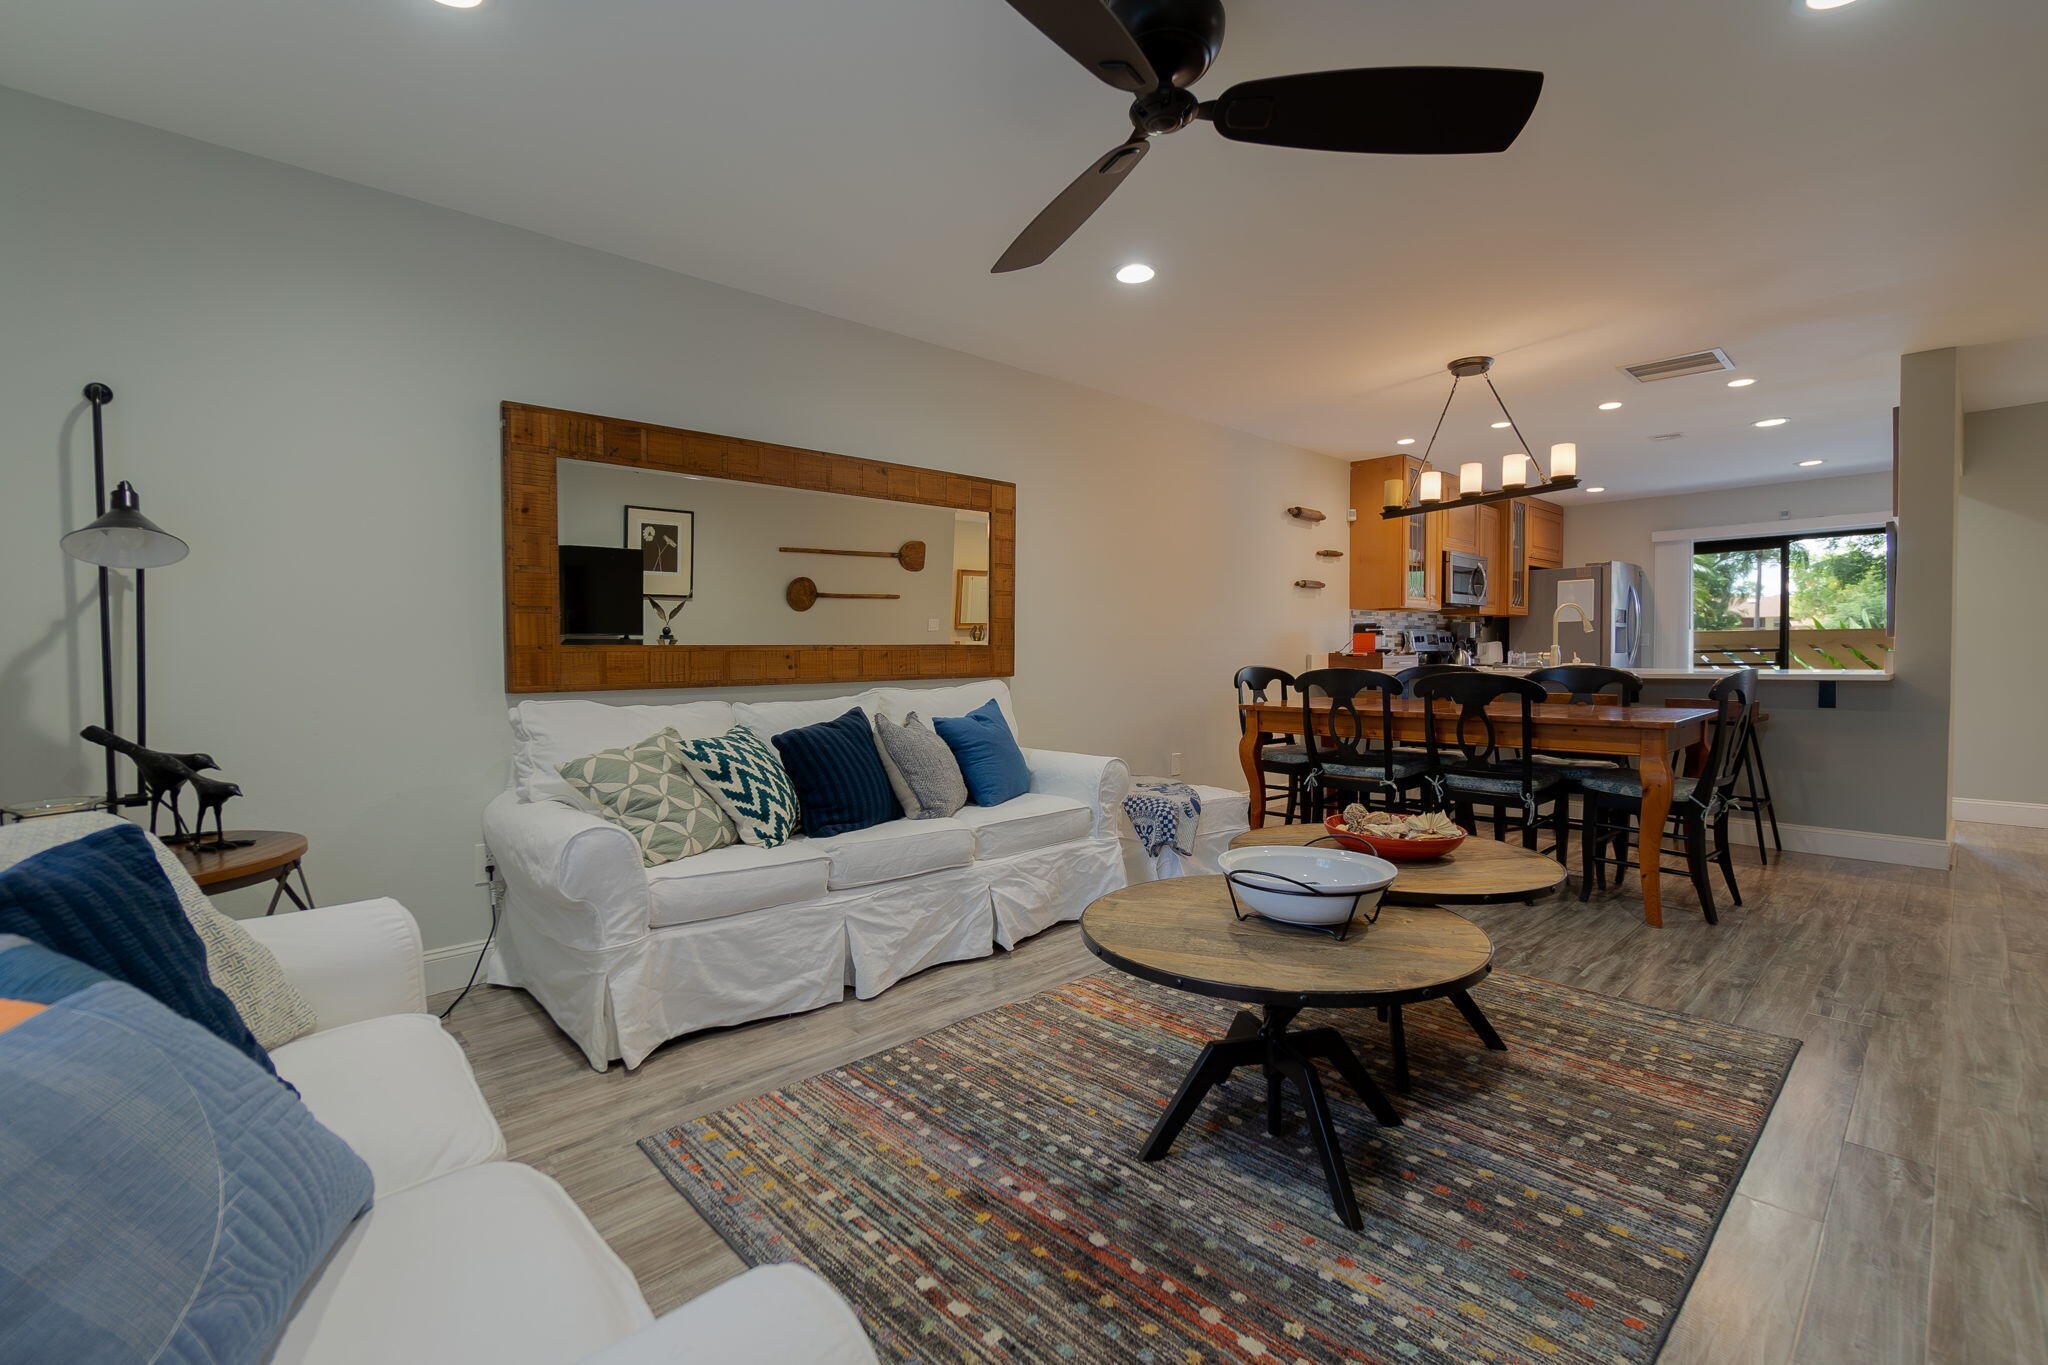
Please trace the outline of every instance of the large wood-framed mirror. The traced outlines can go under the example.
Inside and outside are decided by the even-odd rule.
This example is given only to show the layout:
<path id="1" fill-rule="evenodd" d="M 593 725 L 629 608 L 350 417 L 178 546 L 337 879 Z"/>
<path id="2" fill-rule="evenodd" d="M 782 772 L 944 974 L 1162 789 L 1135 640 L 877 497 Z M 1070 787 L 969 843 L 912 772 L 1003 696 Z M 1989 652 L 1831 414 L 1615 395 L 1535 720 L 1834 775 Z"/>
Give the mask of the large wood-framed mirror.
<path id="1" fill-rule="evenodd" d="M 520 693 L 1007 676 L 1012 672 L 1015 601 L 1015 485 L 1003 481 L 508 402 L 502 406 L 507 692 Z M 961 582 L 977 582 L 974 601 L 985 622 L 967 620 L 959 610 Z"/>

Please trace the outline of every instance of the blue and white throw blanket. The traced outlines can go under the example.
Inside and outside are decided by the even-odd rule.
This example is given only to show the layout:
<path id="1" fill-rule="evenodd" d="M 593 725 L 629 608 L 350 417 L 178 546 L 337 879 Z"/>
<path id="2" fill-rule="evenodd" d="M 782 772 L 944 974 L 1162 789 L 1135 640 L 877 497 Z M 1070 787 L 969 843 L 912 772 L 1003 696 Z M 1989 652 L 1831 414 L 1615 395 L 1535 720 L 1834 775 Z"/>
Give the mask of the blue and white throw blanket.
<path id="1" fill-rule="evenodd" d="M 1201 811 L 1201 799 L 1195 788 L 1183 782 L 1154 778 L 1137 778 L 1123 804 L 1126 815 L 1147 856 L 1156 856 L 1169 845 L 1181 855 L 1190 857 Z"/>

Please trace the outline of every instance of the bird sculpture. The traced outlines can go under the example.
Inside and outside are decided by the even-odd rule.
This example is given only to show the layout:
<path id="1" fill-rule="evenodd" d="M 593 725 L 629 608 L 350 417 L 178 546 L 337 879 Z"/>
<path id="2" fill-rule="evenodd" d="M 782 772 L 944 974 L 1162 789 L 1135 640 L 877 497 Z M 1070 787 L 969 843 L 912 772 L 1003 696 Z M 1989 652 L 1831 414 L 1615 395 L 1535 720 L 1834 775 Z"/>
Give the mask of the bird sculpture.
<path id="1" fill-rule="evenodd" d="M 241 794 L 241 788 L 235 783 L 195 773 L 188 780 L 197 800 L 197 811 L 193 829 L 193 841 L 189 846 L 196 852 L 215 852 L 250 845 L 254 840 L 231 840 L 226 837 L 222 812 L 226 801 Z M 205 839 L 205 822 L 210 810 L 215 820 L 214 837 L 210 840 Z"/>
<path id="2" fill-rule="evenodd" d="M 241 791 L 237 785 L 200 776 L 203 771 L 218 771 L 218 765 L 211 755 L 203 752 L 176 754 L 148 749 L 96 725 L 81 730 L 81 737 L 128 757 L 136 764 L 144 795 L 149 799 L 150 831 L 155 834 L 159 808 L 168 808 L 175 829 L 164 840 L 168 843 L 197 843 L 206 810 L 213 809 L 218 827 L 224 802 Z M 188 830 L 180 806 L 181 794 L 190 785 L 200 799 L 199 819 Z M 222 848 L 238 846 L 221 836 L 210 847 Z"/>

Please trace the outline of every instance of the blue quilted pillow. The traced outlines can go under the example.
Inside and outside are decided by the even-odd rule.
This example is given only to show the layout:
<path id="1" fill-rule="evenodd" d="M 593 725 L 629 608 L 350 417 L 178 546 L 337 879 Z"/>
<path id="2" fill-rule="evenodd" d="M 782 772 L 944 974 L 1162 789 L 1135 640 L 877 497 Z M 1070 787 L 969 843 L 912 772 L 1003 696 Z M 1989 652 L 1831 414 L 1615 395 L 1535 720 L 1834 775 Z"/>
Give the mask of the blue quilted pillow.
<path id="1" fill-rule="evenodd" d="M 1031 772 L 997 702 L 992 699 L 961 718 L 934 718 L 933 728 L 954 752 L 974 805 L 986 807 L 996 806 L 1030 792 Z"/>
<path id="2" fill-rule="evenodd" d="M 797 795 L 803 830 L 812 837 L 823 837 L 871 827 L 897 818 L 902 813 L 881 761 L 866 714 L 856 706 L 835 720 L 776 733 L 772 738 Z"/>
<path id="3" fill-rule="evenodd" d="M 208 976 L 205 948 L 141 829 L 124 823 L 43 851 L 0 873 L 0 934 L 16 934 L 140 989 L 174 1011 L 209 1030 L 275 1075 L 273 1065 L 231 1000 Z"/>
<path id="4" fill-rule="evenodd" d="M 295 1096 L 233 1047 L 132 987 L 16 936 L 0 936 L 0 1209 L 0 1362 L 163 1362 L 167 1365 L 232 1365 L 266 1359 L 300 1291 L 372 1197 L 372 1176 L 360 1156 L 315 1120 Z"/>

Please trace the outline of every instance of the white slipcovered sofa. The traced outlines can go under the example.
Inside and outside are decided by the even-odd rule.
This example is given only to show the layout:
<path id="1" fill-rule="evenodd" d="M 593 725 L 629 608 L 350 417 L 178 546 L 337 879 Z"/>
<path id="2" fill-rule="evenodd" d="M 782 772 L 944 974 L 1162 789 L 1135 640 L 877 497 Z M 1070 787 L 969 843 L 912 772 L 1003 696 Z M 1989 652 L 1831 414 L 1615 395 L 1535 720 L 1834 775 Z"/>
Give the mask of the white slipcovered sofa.
<path id="1" fill-rule="evenodd" d="M 273 1062 L 318 1118 L 363 1157 L 375 1177 L 375 1200 L 306 1285 L 269 1365 L 359 1365 L 374 1361 L 431 1361 L 446 1365 L 564 1365 L 588 1359 L 606 1365 L 874 1365 L 873 1351 L 849 1306 L 817 1276 L 789 1264 L 755 1268 L 655 1321 L 632 1275 L 557 1183 L 529 1167 L 506 1161 L 503 1137 L 458 1044 L 425 1009 L 420 938 L 413 917 L 394 900 L 383 899 L 245 921 L 313 1006 L 320 1028 L 271 1052 Z"/>
<path id="2" fill-rule="evenodd" d="M 849 985 L 863 999 L 928 966 L 987 955 L 1080 914 L 1093 899 L 1125 884 L 1118 830 L 1130 772 L 1120 759 L 1024 748 L 1032 777 L 1030 793 L 993 807 L 968 806 L 949 819 L 906 820 L 820 839 L 800 837 L 774 848 L 737 844 L 648 869 L 627 832 L 599 816 L 561 780 L 556 765 L 672 727 L 686 738 L 714 736 L 741 722 L 763 736 L 836 718 L 852 706 L 891 718 L 959 716 L 995 699 L 1022 743 L 1006 683 L 993 681 L 932 688 L 891 687 L 814 700 L 623 705 L 581 700 L 526 700 L 511 710 L 515 757 L 511 784 L 484 811 L 484 835 L 505 889 L 487 980 L 529 991 L 600 1070 L 616 1059 L 633 1068 L 662 1042 L 695 1031 L 812 1009 L 840 1000 Z"/>

